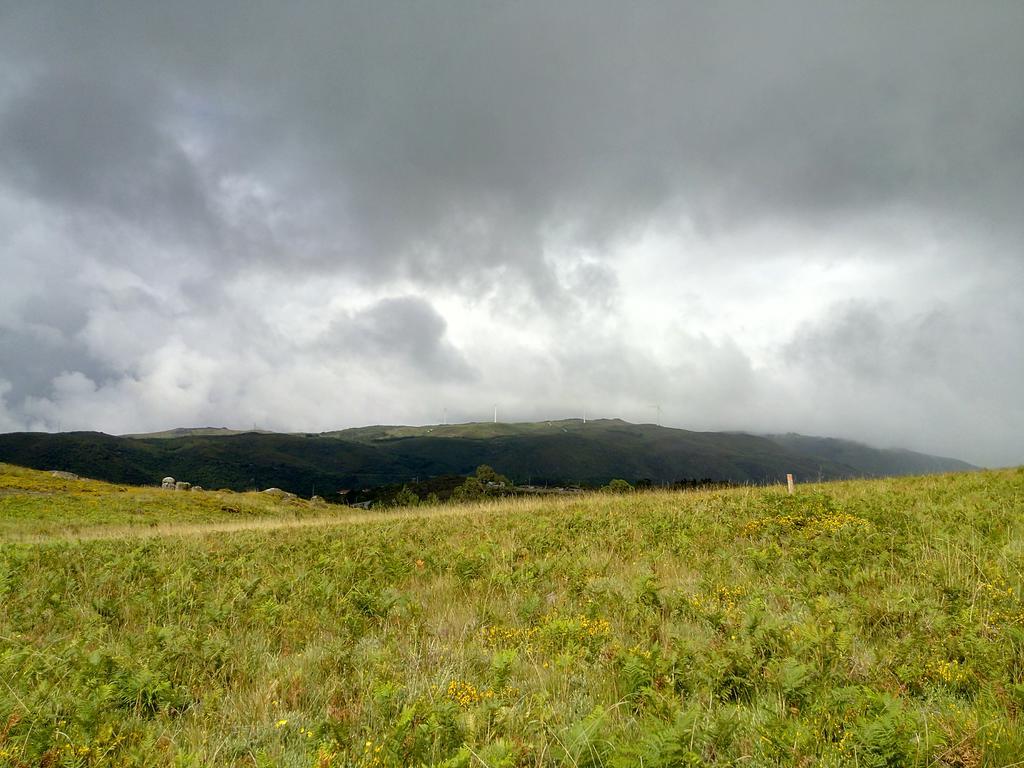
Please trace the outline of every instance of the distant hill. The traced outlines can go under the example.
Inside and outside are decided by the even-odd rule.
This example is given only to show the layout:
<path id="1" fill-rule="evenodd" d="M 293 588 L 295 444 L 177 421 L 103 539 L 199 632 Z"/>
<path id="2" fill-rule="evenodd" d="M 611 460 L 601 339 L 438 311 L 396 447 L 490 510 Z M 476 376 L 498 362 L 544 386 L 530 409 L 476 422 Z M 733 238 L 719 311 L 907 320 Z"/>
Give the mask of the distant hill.
<path id="1" fill-rule="evenodd" d="M 791 433 L 779 435 L 766 435 L 767 438 L 793 453 L 855 467 L 867 476 L 918 475 L 972 469 L 972 465 L 952 459 L 924 454 L 902 449 L 878 449 L 853 441 L 822 437 L 812 437 Z"/>
<path id="2" fill-rule="evenodd" d="M 519 483 L 600 485 L 615 477 L 658 484 L 697 479 L 759 484 L 782 481 L 788 471 L 806 480 L 930 473 L 973 469 L 965 462 L 906 451 L 880 450 L 849 441 L 791 435 L 760 436 L 740 433 L 697 432 L 614 420 L 569 420 L 518 424 L 477 423 L 420 427 L 376 426 L 313 434 L 239 432 L 210 427 L 122 437 L 90 432 L 60 433 L 14 433 L 0 435 L 0 461 L 34 468 L 67 470 L 88 477 L 116 482 L 155 484 L 166 474 L 211 488 L 249 489 L 274 486 L 303 495 L 379 486 L 447 475 L 467 475 L 484 462 Z"/>
<path id="3" fill-rule="evenodd" d="M 122 437 L 161 439 L 198 436 L 224 436 L 242 434 L 253 432 L 263 434 L 274 434 L 265 430 L 236 430 L 225 427 L 196 427 L 194 428 L 176 428 L 158 432 L 122 435 Z"/>

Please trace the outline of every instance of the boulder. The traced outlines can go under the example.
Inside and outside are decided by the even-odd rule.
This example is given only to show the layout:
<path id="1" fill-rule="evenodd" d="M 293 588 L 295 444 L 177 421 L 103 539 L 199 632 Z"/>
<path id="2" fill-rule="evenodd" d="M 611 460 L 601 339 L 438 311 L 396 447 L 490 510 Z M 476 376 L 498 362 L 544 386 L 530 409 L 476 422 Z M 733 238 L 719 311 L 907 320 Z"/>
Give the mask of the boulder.
<path id="1" fill-rule="evenodd" d="M 54 470 L 49 473 L 54 477 L 69 480 L 75 480 L 79 479 L 79 476 L 73 473 L 65 471 Z"/>
<path id="2" fill-rule="evenodd" d="M 175 490 L 180 491 L 185 491 L 190 490 L 191 486 L 192 485 L 188 482 L 183 481 L 179 481 L 175 483 Z"/>
<path id="3" fill-rule="evenodd" d="M 173 477 L 168 476 L 163 478 L 161 488 L 167 490 L 175 490 L 176 485 L 175 480 Z"/>
<path id="4" fill-rule="evenodd" d="M 203 491 L 203 490 L 202 486 L 196 485 L 195 485 L 191 487 L 192 492 L 193 491 Z"/>
<path id="5" fill-rule="evenodd" d="M 296 494 L 291 493 L 275 487 L 271 487 L 262 491 L 262 493 L 282 498 L 296 498 Z"/>
<path id="6" fill-rule="evenodd" d="M 313 495 L 310 499 L 310 504 L 316 505 L 320 505 L 325 503 L 324 498 L 318 495 Z"/>

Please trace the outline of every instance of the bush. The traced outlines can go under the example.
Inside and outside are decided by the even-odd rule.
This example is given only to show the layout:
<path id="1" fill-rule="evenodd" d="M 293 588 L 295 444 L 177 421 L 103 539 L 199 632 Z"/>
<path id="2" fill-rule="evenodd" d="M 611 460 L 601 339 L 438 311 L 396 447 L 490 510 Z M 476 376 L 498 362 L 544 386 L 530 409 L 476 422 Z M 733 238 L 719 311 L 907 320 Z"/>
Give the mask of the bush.
<path id="1" fill-rule="evenodd" d="M 493 468 L 488 465 L 481 465 L 476 468 L 475 477 L 486 487 L 489 485 L 512 487 L 512 483 L 507 477 L 496 472 Z"/>
<path id="2" fill-rule="evenodd" d="M 468 477 L 463 484 L 454 489 L 451 497 L 453 501 L 460 502 L 476 501 L 482 499 L 485 494 L 484 486 L 478 478 L 474 477 Z"/>
<path id="3" fill-rule="evenodd" d="M 633 492 L 635 488 L 625 480 L 618 478 L 612 480 L 605 486 L 601 490 L 607 493 L 612 493 L 621 494 Z"/>
<path id="4" fill-rule="evenodd" d="M 418 506 L 421 500 L 416 494 L 406 486 L 403 486 L 401 490 L 396 494 L 392 502 L 393 506 L 402 507 L 411 507 Z"/>
<path id="5" fill-rule="evenodd" d="M 503 494 L 514 486 L 507 477 L 497 473 L 493 468 L 487 465 L 480 465 L 473 476 L 467 477 L 463 484 L 455 488 L 450 499 L 456 502 L 476 501 L 490 495 L 498 496 Z"/>

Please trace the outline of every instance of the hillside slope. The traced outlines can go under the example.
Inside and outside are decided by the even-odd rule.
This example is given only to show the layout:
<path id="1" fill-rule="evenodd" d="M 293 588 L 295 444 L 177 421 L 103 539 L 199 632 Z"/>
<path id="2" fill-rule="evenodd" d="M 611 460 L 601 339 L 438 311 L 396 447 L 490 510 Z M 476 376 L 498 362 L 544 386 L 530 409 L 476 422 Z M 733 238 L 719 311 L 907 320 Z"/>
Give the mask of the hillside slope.
<path id="1" fill-rule="evenodd" d="M 529 497 L 368 513 L 261 494 L 185 493 L 72 480 L 0 465 L 0 765 L 150 768 L 213 766 L 508 768 L 631 768 L 635 766 L 1010 768 L 1024 755 L 1024 469 L 802 485 L 790 496 L 781 487 Z"/>
<path id="2" fill-rule="evenodd" d="M 779 482 L 789 471 L 806 480 L 881 476 L 971 469 L 965 462 L 900 451 L 881 451 L 859 444 L 793 436 L 771 438 L 739 433 L 696 432 L 613 420 L 566 420 L 525 424 L 471 424 L 424 427 L 368 427 L 314 435 L 261 433 L 193 434 L 123 437 L 87 432 L 57 434 L 19 433 L 0 435 L 0 461 L 42 469 L 58 468 L 113 482 L 154 483 L 169 475 L 208 487 L 240 490 L 275 486 L 304 495 L 398 483 L 435 476 L 468 474 L 485 462 L 519 483 L 599 485 L 615 477 L 658 484 L 693 479 L 754 483 Z"/>
<path id="3" fill-rule="evenodd" d="M 813 437 L 789 433 L 782 435 L 764 435 L 769 439 L 791 452 L 812 458 L 830 461 L 856 467 L 868 475 L 878 476 L 893 475 L 914 475 L 966 470 L 974 468 L 969 464 L 961 461 L 919 453 L 903 449 L 877 449 L 853 441 L 822 437 Z"/>

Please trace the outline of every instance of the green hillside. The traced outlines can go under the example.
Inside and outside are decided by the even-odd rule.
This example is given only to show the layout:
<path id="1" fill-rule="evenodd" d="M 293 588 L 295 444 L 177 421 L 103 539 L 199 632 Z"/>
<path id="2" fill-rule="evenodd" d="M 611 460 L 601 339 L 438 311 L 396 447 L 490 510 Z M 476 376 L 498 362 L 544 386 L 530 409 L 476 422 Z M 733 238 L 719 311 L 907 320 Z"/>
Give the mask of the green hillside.
<path id="1" fill-rule="evenodd" d="M 778 482 L 792 472 L 802 481 L 971 469 L 963 462 L 907 452 L 881 451 L 845 441 L 821 441 L 815 438 L 781 439 L 734 433 L 697 432 L 611 420 L 566 420 L 525 424 L 484 423 L 419 427 L 369 427 L 315 435 L 262 433 L 205 434 L 207 427 L 195 434 L 119 437 L 87 432 L 57 434 L 17 433 L 0 435 L 0 460 L 41 469 L 65 469 L 85 476 L 117 482 L 152 484 L 168 475 L 207 487 L 240 490 L 275 486 L 305 496 L 400 483 L 432 477 L 470 474 L 479 464 L 489 464 L 518 483 L 599 486 L 616 477 L 659 484 L 698 479 L 744 483 Z"/>
<path id="2" fill-rule="evenodd" d="M 123 435 L 123 437 L 154 439 L 164 438 L 166 439 L 199 436 L 226 436 L 250 433 L 273 434 L 266 430 L 236 430 L 224 427 L 196 427 L 194 428 L 176 428 L 157 432 Z"/>
<path id="3" fill-rule="evenodd" d="M 790 433 L 782 435 L 766 435 L 766 437 L 789 451 L 811 458 L 825 460 L 858 468 L 870 476 L 922 474 L 954 470 L 949 459 L 927 455 L 901 449 L 876 449 L 851 441 L 832 438 L 812 437 Z"/>
<path id="4" fill-rule="evenodd" d="M 544 498 L 360 514 L 262 494 L 169 491 L 67 479 L 0 464 L 0 765 L 76 767 L 283 766 L 287 768 L 611 768 L 697 766 L 1008 768 L 1024 755 L 1024 469 L 802 485 L 792 497 L 777 488 Z"/>

